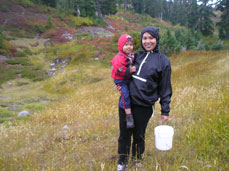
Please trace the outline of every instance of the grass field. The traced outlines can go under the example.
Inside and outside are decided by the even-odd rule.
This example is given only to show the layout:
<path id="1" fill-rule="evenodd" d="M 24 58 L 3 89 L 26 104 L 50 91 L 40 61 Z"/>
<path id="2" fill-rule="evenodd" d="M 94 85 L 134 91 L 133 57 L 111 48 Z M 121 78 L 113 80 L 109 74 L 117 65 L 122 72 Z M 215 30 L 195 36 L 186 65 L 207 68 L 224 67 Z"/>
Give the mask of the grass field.
<path id="1" fill-rule="evenodd" d="M 0 125 L 0 170 L 112 170 L 116 170 L 117 156 L 117 141 L 119 133 L 118 126 L 118 114 L 117 105 L 119 94 L 115 89 L 110 74 L 110 68 L 103 65 L 93 65 L 93 63 L 81 69 L 92 81 L 86 81 L 80 82 L 85 85 L 74 84 L 78 77 L 70 82 L 65 84 L 64 91 L 70 91 L 70 93 L 60 100 L 49 105 L 46 109 L 36 113 L 26 120 L 5 123 Z M 171 58 L 172 70 L 172 81 L 173 93 L 171 107 L 171 115 L 170 120 L 166 124 L 173 126 L 175 131 L 173 147 L 170 151 L 162 152 L 155 149 L 154 138 L 154 127 L 159 126 L 160 112 L 160 106 L 156 103 L 156 116 L 150 120 L 146 134 L 146 150 L 144 154 L 144 170 L 158 170 L 162 171 L 181 170 L 229 170 L 229 133 L 228 129 L 229 119 L 229 86 L 229 51 L 188 51 L 180 54 L 175 58 Z M 63 78 L 73 75 L 73 70 L 61 74 L 57 77 L 44 84 L 50 85 Z M 130 163 L 128 170 L 139 170 L 141 169 L 133 167 Z M 66 124 L 69 129 L 61 130 Z M 92 75 L 97 79 L 93 81 Z"/>

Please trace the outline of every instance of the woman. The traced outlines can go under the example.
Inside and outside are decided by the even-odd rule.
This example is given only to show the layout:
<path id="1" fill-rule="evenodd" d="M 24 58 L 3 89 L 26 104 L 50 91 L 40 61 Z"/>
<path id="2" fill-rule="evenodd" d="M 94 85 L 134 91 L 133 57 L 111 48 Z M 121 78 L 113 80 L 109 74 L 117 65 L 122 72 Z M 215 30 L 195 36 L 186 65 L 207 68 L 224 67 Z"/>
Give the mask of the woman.
<path id="1" fill-rule="evenodd" d="M 119 108 L 119 121 L 120 135 L 118 141 L 118 151 L 119 157 L 117 170 L 125 170 L 128 158 L 130 152 L 131 142 L 131 136 L 133 136 L 132 149 L 132 159 L 134 159 L 136 166 L 142 167 L 141 161 L 145 148 L 145 132 L 148 122 L 152 115 L 154 103 L 160 98 L 161 112 L 161 121 L 163 122 L 168 120 L 170 110 L 170 106 L 169 106 L 172 93 L 171 82 L 171 68 L 169 60 L 164 54 L 160 53 L 159 48 L 159 33 L 158 29 L 152 26 L 148 26 L 142 30 L 141 35 L 141 45 L 143 50 L 136 53 L 135 56 L 134 66 L 136 66 L 136 72 L 132 74 L 132 79 L 129 86 L 130 91 L 131 103 L 132 115 L 133 113 L 135 127 L 132 129 L 127 129 L 125 121 L 125 111 L 121 108 Z"/>

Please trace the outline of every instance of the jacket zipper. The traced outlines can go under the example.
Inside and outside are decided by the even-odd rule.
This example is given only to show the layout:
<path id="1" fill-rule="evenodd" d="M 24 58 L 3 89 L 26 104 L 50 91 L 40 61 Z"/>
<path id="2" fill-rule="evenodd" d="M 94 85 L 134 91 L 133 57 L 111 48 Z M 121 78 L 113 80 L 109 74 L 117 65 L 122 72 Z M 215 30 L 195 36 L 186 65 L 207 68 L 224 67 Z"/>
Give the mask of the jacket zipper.
<path id="1" fill-rule="evenodd" d="M 142 66 L 145 62 L 148 57 L 148 56 L 150 53 L 151 52 L 147 52 L 147 54 L 140 65 L 139 69 L 136 75 L 139 75 L 141 70 Z"/>

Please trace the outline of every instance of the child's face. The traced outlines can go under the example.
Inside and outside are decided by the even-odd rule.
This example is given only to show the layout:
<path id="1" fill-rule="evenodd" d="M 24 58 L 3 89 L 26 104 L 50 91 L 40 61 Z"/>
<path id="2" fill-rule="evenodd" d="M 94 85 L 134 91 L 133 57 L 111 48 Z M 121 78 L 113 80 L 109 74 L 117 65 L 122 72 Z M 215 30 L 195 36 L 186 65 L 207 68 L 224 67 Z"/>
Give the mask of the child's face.
<path id="1" fill-rule="evenodd" d="M 123 52 L 127 54 L 131 53 L 133 50 L 133 42 L 132 41 L 128 41 L 128 43 L 127 41 L 123 47 Z"/>

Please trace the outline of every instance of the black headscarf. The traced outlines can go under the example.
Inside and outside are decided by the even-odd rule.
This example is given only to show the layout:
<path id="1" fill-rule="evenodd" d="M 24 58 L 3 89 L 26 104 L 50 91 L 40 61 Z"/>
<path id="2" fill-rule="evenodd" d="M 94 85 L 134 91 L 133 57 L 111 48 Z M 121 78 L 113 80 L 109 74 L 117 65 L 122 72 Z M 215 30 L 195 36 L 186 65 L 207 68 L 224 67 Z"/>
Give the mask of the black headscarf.
<path id="1" fill-rule="evenodd" d="M 159 52 L 159 29 L 153 26 L 150 26 L 146 27 L 142 30 L 141 35 L 141 44 L 142 48 L 146 51 L 143 46 L 142 44 L 142 40 L 143 34 L 147 32 L 148 33 L 152 35 L 152 36 L 156 38 L 157 42 L 157 44 L 154 50 L 152 51 L 157 52 Z"/>

